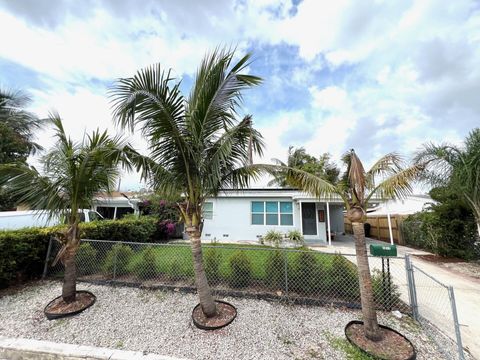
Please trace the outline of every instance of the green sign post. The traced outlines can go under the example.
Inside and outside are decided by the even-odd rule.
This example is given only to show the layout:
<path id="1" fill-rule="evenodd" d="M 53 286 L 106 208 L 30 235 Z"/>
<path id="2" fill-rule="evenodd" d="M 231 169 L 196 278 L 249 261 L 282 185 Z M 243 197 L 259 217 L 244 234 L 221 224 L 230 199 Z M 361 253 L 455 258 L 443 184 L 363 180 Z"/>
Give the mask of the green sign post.
<path id="1" fill-rule="evenodd" d="M 395 245 L 371 244 L 370 247 L 370 254 L 373 256 L 382 257 L 382 288 L 385 294 L 386 290 L 389 299 L 391 294 L 391 278 L 389 258 L 397 256 L 397 248 Z M 387 276 L 385 276 L 385 260 L 386 258 L 387 270 Z M 387 307 L 390 312 L 392 304 L 388 302 Z"/>

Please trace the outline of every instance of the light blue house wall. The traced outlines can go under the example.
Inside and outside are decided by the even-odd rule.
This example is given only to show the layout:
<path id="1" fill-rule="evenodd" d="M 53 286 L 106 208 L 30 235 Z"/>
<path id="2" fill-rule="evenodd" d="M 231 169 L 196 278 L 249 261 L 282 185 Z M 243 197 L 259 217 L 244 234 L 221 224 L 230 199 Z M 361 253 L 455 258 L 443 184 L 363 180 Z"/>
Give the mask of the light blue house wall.
<path id="1" fill-rule="evenodd" d="M 227 190 L 220 193 L 217 197 L 205 200 L 207 203 L 202 238 L 206 240 L 229 241 L 255 241 L 272 229 L 284 233 L 295 229 L 301 231 L 307 241 L 327 242 L 327 229 L 328 225 L 327 204 L 329 208 L 331 232 L 344 232 L 343 221 L 343 207 L 339 201 L 321 201 L 297 190 L 283 189 L 249 189 L 244 191 L 232 190 Z M 309 217 L 312 213 L 314 217 L 305 222 L 304 215 Z M 323 222 L 319 217 L 319 210 L 323 210 Z M 306 213 L 303 208 L 309 208 L 310 212 Z M 261 205 L 264 204 L 263 213 Z"/>

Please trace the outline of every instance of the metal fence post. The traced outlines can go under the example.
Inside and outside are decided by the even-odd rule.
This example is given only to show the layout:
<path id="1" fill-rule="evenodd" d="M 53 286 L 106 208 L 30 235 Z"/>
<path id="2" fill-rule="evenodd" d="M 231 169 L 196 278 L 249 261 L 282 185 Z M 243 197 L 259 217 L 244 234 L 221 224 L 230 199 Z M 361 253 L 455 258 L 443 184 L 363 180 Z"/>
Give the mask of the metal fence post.
<path id="1" fill-rule="evenodd" d="M 464 360 L 465 359 L 464 355 L 460 329 L 457 312 L 455 299 L 454 290 L 452 286 L 448 286 L 448 292 L 450 300 L 452 312 L 452 314 L 454 322 L 455 332 L 459 358 L 460 360 Z"/>
<path id="2" fill-rule="evenodd" d="M 113 280 L 117 279 L 116 278 L 117 261 L 118 253 L 120 246 L 122 246 L 122 242 L 118 242 L 119 246 L 113 245 L 113 247 L 115 247 L 114 257 L 113 261 L 114 263 L 113 276 Z"/>
<path id="3" fill-rule="evenodd" d="M 288 296 L 288 255 L 285 249 L 283 249 L 284 257 L 284 269 L 285 287 L 285 294 L 287 298 Z"/>
<path id="4" fill-rule="evenodd" d="M 42 279 L 45 279 L 47 274 L 48 268 L 48 262 L 50 257 L 52 246 L 52 237 L 50 237 L 45 260 L 44 267 L 42 275 Z"/>
<path id="5" fill-rule="evenodd" d="M 407 282 L 409 295 L 410 304 L 412 312 L 413 317 L 417 322 L 419 319 L 418 304 L 417 299 L 416 288 L 415 284 L 413 267 L 411 262 L 410 255 L 406 254 L 405 257 L 405 266 Z"/>

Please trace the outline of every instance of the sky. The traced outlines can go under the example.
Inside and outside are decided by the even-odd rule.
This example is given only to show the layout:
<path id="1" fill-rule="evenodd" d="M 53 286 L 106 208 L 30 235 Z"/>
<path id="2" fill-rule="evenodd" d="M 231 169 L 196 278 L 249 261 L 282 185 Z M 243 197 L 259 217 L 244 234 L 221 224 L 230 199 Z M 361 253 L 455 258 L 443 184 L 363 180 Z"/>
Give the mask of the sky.
<path id="1" fill-rule="evenodd" d="M 249 51 L 254 59 L 247 71 L 263 78 L 264 84 L 247 92 L 240 113 L 252 114 L 255 126 L 264 136 L 266 146 L 264 156 L 256 162 L 270 162 L 272 158 L 286 159 L 288 146 L 302 146 L 314 156 L 328 151 L 336 161 L 347 150 L 353 147 L 367 165 L 383 154 L 394 151 L 408 158 L 426 141 L 460 143 L 470 130 L 480 125 L 480 1 L 462 0 L 449 1 L 369 0 L 356 1 L 292 0 L 175 0 L 106 0 L 102 1 L 22 0 L 0 0 L 0 88 L 26 91 L 33 98 L 29 109 L 44 118 L 52 110 L 58 111 L 64 120 L 66 131 L 79 140 L 87 130 L 108 128 L 112 134 L 121 133 L 114 125 L 107 91 L 117 79 L 134 75 L 137 70 L 155 63 L 171 69 L 176 78 L 182 81 L 181 90 L 188 95 L 198 65 L 205 53 L 219 46 L 235 47 L 238 58 Z M 141 185 L 136 174 L 125 174 L 122 179 L 122 190 L 138 189 Z M 147 145 L 140 135 L 124 133 L 139 150 L 146 152 Z M 39 134 L 38 142 L 47 147 L 54 146 L 49 130 Z"/>

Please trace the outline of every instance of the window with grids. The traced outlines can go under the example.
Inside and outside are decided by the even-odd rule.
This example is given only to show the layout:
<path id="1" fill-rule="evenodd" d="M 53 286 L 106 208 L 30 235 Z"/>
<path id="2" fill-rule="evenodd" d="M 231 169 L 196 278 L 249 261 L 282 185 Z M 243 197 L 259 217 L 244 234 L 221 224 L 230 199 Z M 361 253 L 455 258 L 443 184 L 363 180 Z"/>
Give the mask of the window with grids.
<path id="1" fill-rule="evenodd" d="M 202 209 L 203 217 L 203 219 L 213 219 L 213 203 L 211 202 L 205 202 Z"/>
<path id="2" fill-rule="evenodd" d="M 292 202 L 264 201 L 251 201 L 251 221 L 252 225 L 270 225 L 293 226 L 293 207 Z"/>

